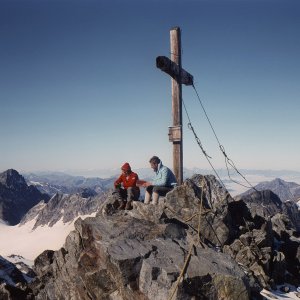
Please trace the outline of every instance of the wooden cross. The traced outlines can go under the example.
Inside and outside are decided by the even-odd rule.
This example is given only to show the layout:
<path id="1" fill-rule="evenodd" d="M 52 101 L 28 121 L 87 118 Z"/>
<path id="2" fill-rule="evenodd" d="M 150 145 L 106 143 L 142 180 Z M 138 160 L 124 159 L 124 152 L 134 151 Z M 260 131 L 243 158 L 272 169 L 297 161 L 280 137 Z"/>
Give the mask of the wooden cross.
<path id="1" fill-rule="evenodd" d="M 189 85 L 193 85 L 193 76 L 183 69 L 181 65 L 181 32 L 179 27 L 175 27 L 170 30 L 171 59 L 164 56 L 158 56 L 156 59 L 156 66 L 160 69 L 168 74 L 172 77 L 172 106 L 173 126 L 169 126 L 169 141 L 173 143 L 173 170 L 178 182 L 178 184 L 182 184 L 183 180 L 183 158 L 182 115 L 182 84 Z"/>

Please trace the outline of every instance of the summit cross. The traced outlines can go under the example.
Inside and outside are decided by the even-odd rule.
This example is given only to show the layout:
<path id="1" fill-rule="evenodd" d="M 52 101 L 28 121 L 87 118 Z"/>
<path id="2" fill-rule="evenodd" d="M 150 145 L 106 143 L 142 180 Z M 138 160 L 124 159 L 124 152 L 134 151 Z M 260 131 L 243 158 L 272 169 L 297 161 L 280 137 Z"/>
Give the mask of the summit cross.
<path id="1" fill-rule="evenodd" d="M 170 37 L 171 59 L 167 57 L 163 56 L 158 56 L 156 59 L 156 66 L 164 72 L 171 76 L 172 88 L 172 110 L 173 126 L 169 126 L 169 141 L 173 143 L 173 167 L 174 175 L 176 176 L 178 184 L 181 185 L 183 181 L 183 146 L 182 123 L 182 84 L 189 85 L 193 85 L 193 76 L 183 69 L 181 63 L 181 31 L 179 27 L 175 27 L 170 30 Z"/>

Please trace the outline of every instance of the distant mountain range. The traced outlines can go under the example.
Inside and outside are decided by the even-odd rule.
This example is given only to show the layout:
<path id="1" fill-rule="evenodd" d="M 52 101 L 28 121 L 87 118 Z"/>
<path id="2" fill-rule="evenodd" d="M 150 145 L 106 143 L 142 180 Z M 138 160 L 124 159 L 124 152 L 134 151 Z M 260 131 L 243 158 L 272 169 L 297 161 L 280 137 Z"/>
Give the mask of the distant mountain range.
<path id="1" fill-rule="evenodd" d="M 11 225 L 15 225 L 22 220 L 22 224 L 36 216 L 37 218 L 37 226 L 48 223 L 53 224 L 63 216 L 66 223 L 78 215 L 92 212 L 97 200 L 88 201 L 88 198 L 95 198 L 96 194 L 100 196 L 113 187 L 113 183 L 118 175 L 105 179 L 97 177 L 88 178 L 81 176 L 74 176 L 60 172 L 44 172 L 36 174 L 30 173 L 25 173 L 23 178 L 16 170 L 10 169 L 0 174 L 0 219 Z M 270 190 L 277 194 L 282 201 L 291 200 L 298 202 L 300 199 L 300 185 L 294 182 L 288 182 L 277 178 L 271 181 L 264 181 L 254 187 L 258 190 Z M 150 168 L 139 170 L 140 178 L 147 179 L 151 179 L 153 172 Z M 201 171 L 206 174 L 205 170 L 197 169 L 190 170 L 186 169 L 184 171 L 185 177 L 190 177 L 194 174 Z M 74 210 L 67 208 L 67 203 L 73 203 Z M 60 212 L 53 210 L 56 205 L 62 209 Z M 244 193 L 245 194 L 250 193 L 252 189 Z M 35 207 L 42 199 L 44 201 Z M 224 184 L 230 181 L 225 179 Z M 225 175 L 221 171 L 220 176 Z M 52 197 L 50 203 L 47 202 Z M 29 215 L 25 216 L 28 211 Z M 51 214 L 56 216 L 54 218 Z"/>
<path id="2" fill-rule="evenodd" d="M 90 188 L 99 193 L 102 189 L 106 190 L 113 187 L 113 182 L 120 173 L 120 169 L 108 169 L 104 170 L 98 169 L 100 170 L 81 171 L 83 176 L 78 176 L 79 171 L 68 174 L 60 172 L 50 172 L 24 173 L 23 175 L 28 183 L 36 186 L 41 192 L 45 192 L 52 196 L 57 192 L 70 194 L 80 192 L 80 188 Z M 276 178 L 280 178 L 288 182 L 293 181 L 300 185 L 300 172 L 285 170 L 258 170 L 240 169 L 239 171 L 244 175 L 251 184 L 253 186 L 261 182 L 274 180 Z M 228 169 L 216 169 L 216 171 L 230 193 L 233 196 L 240 194 L 246 191 L 249 184 L 243 180 L 241 176 L 235 172 L 230 171 L 230 178 L 228 175 Z M 211 174 L 215 175 L 212 169 L 192 168 L 183 168 L 183 179 L 190 178 L 195 174 L 209 175 Z M 150 181 L 153 177 L 153 170 L 150 168 L 139 168 L 134 170 L 138 175 L 140 179 Z M 241 183 L 240 185 L 235 183 L 237 182 Z"/>
<path id="3" fill-rule="evenodd" d="M 87 178 L 82 176 L 74 176 L 60 172 L 42 172 L 37 174 L 29 173 L 25 173 L 23 178 L 16 170 L 10 169 L 0 174 L 0 219 L 11 225 L 18 224 L 22 219 L 22 224 L 37 217 L 36 225 L 54 224 L 61 218 L 67 222 L 79 215 L 92 213 L 103 194 L 113 187 L 113 182 L 119 174 L 113 177 L 103 179 L 98 177 Z M 258 190 L 270 190 L 277 194 L 282 201 L 291 200 L 296 202 L 300 200 L 300 186 L 298 183 L 285 181 L 279 178 L 269 181 L 264 181 L 254 187 Z M 150 168 L 137 170 L 143 179 L 151 179 L 153 172 Z M 191 177 L 193 174 L 202 172 L 206 173 L 207 170 L 195 169 L 192 170 L 186 169 L 184 171 L 185 177 Z M 226 185 L 231 181 L 223 179 Z M 225 175 L 225 169 L 224 172 L 220 172 L 220 176 Z M 243 194 L 251 193 L 251 189 Z M 276 173 L 285 171 L 271 171 Z M 39 203 L 42 199 L 44 202 Z"/>
<path id="4" fill-rule="evenodd" d="M 296 177 L 300 179 L 300 172 L 296 171 L 286 170 L 269 170 L 247 169 L 238 169 L 242 174 L 246 176 L 260 176 L 272 178 L 279 178 Z M 82 170 L 65 170 L 64 173 L 73 175 L 74 176 L 97 177 L 103 178 L 116 177 L 120 173 L 120 169 L 114 169 L 104 169 Z M 189 178 L 195 174 L 201 174 L 206 175 L 213 174 L 213 170 L 195 167 L 193 168 L 188 168 L 184 167 L 183 172 L 184 178 Z M 153 172 L 150 166 L 146 168 L 137 168 L 132 171 L 137 173 L 141 179 L 153 177 Z M 215 169 L 221 178 L 228 177 L 228 173 L 227 169 Z M 42 172 L 35 172 L 35 174 L 42 174 Z M 171 165 L 166 165 L 171 168 Z"/>
<path id="5" fill-rule="evenodd" d="M 66 223 L 71 221 L 79 215 L 84 215 L 92 213 L 96 211 L 102 195 L 113 186 L 114 178 L 103 179 L 99 178 L 87 178 L 80 176 L 72 176 L 64 173 L 30 174 L 26 174 L 25 178 L 15 170 L 10 169 L 0 174 L 0 220 L 10 225 L 16 225 L 22 220 L 22 224 L 36 217 L 36 226 L 48 224 L 53 225 L 61 218 Z"/>
<path id="6" fill-rule="evenodd" d="M 115 178 L 108 178 L 104 179 L 97 177 L 88 178 L 81 176 L 74 176 L 60 172 L 56 172 L 52 173 L 48 172 L 43 172 L 35 174 L 31 173 L 27 174 L 28 173 L 23 174 L 25 179 L 28 184 L 33 185 L 39 190 L 52 196 L 57 193 L 69 194 L 80 193 L 85 189 L 89 189 L 93 190 L 98 194 L 104 193 L 107 189 L 112 188 Z"/>
<path id="7" fill-rule="evenodd" d="M 289 200 L 296 202 L 300 201 L 300 185 L 294 182 L 288 182 L 283 180 L 279 178 L 276 178 L 275 180 L 262 182 L 256 185 L 255 188 L 256 190 L 261 191 L 266 190 L 270 190 L 278 196 L 283 202 Z M 247 195 L 253 192 L 253 189 L 251 189 L 242 194 L 243 195 Z"/>

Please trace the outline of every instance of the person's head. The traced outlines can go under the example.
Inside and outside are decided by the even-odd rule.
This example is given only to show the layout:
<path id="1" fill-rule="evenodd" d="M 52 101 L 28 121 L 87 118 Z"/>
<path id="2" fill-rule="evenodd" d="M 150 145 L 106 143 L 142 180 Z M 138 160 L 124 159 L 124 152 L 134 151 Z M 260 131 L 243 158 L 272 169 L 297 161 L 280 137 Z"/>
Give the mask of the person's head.
<path id="1" fill-rule="evenodd" d="M 153 156 L 149 161 L 151 168 L 156 172 L 158 170 L 158 166 L 161 161 L 160 160 L 157 156 Z"/>
<path id="2" fill-rule="evenodd" d="M 126 164 L 125 162 L 121 168 L 122 172 L 125 174 L 130 174 L 131 170 L 131 168 L 128 162 L 126 162 Z"/>

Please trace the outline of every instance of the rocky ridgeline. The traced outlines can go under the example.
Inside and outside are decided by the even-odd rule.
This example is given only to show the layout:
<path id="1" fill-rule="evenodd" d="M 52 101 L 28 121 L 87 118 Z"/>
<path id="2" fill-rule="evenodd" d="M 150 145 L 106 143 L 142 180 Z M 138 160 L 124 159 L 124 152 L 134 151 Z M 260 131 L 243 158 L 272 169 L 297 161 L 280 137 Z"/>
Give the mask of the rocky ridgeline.
<path id="1" fill-rule="evenodd" d="M 95 191 L 87 188 L 83 188 L 80 193 L 70 195 L 66 194 L 56 194 L 46 203 L 42 201 L 32 208 L 26 214 L 22 219 L 20 223 L 21 225 L 26 223 L 34 219 L 35 223 L 32 229 L 36 229 L 37 227 L 46 225 L 51 227 L 59 221 L 62 221 L 63 223 L 67 223 L 71 222 L 81 215 L 88 215 L 94 213 L 98 211 L 100 206 L 103 202 L 107 194 L 103 193 L 98 195 Z"/>
<path id="2" fill-rule="evenodd" d="M 58 251 L 46 251 L 36 258 L 35 263 L 36 280 L 30 285 L 31 293 L 27 298 L 42 299 L 109 299 L 115 300 L 126 299 L 168 299 L 174 291 L 174 299 L 260 299 L 259 291 L 264 287 L 268 288 L 276 284 L 284 282 L 299 284 L 300 250 L 297 228 L 299 228 L 299 211 L 294 207 L 295 203 L 282 203 L 276 195 L 269 191 L 255 192 L 244 197 L 233 199 L 230 195 L 216 180 L 214 176 L 195 175 L 169 193 L 157 206 L 134 202 L 134 208 L 130 211 L 117 211 L 114 196 L 109 195 L 95 218 L 79 219 L 75 222 L 75 230 L 70 233 L 63 247 Z M 200 240 L 197 234 L 200 227 Z"/>
<path id="3" fill-rule="evenodd" d="M 289 200 L 293 201 L 297 203 L 300 199 L 300 185 L 294 182 L 288 182 L 283 180 L 279 178 L 277 178 L 271 181 L 262 182 L 256 185 L 255 188 L 257 191 L 270 190 L 273 192 L 284 202 L 288 200 Z M 253 190 L 249 190 L 242 194 L 243 195 L 251 194 Z"/>

